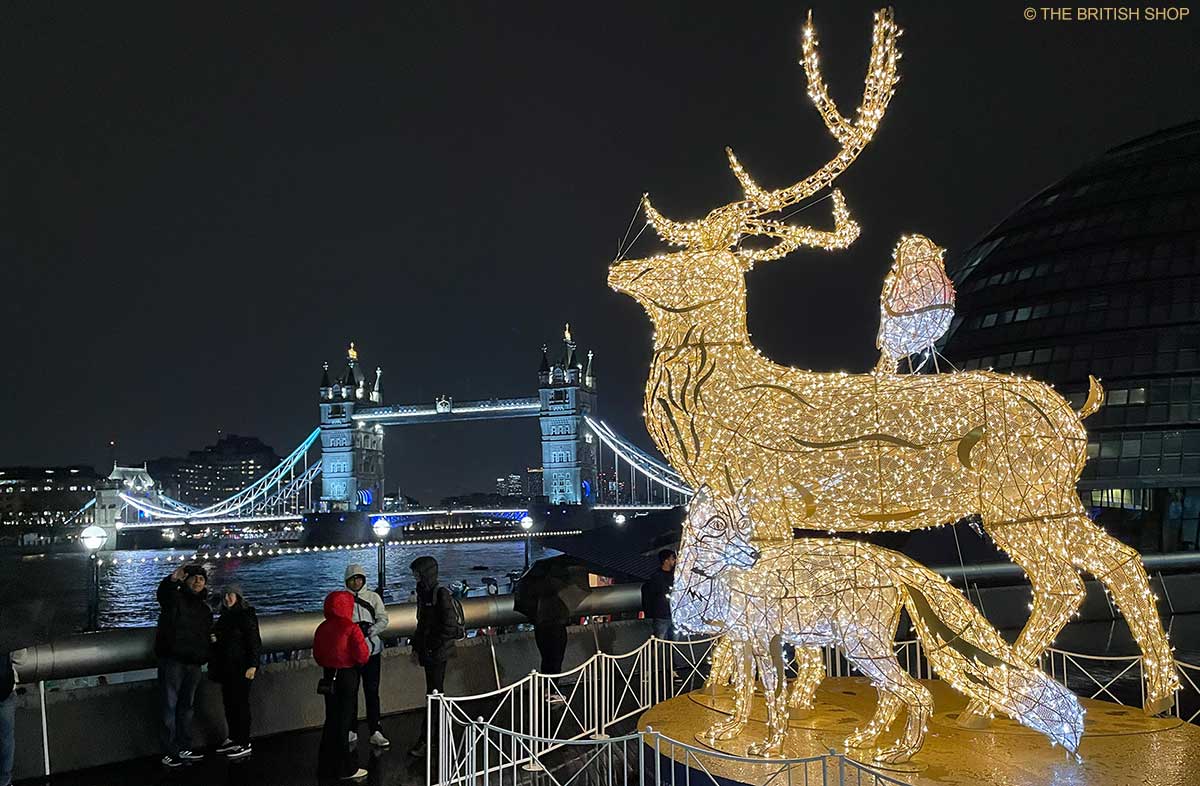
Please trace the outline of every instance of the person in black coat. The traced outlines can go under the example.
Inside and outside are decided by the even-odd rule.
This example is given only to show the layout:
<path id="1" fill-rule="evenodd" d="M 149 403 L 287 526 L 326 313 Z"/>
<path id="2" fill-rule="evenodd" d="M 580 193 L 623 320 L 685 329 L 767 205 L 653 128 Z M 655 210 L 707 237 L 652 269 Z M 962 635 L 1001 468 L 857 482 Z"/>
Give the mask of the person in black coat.
<path id="1" fill-rule="evenodd" d="M 417 583 L 417 626 L 411 641 L 413 653 L 420 665 L 424 668 L 427 694 L 435 692 L 444 693 L 444 683 L 447 661 L 455 653 L 455 642 L 461 633 L 454 601 L 449 590 L 438 583 L 438 563 L 432 556 L 421 556 L 412 562 L 410 568 Z M 421 738 L 409 753 L 416 756 L 426 755 L 425 724 L 421 724 Z"/>
<path id="2" fill-rule="evenodd" d="M 226 740 L 216 751 L 232 759 L 242 758 L 252 753 L 251 738 L 250 691 L 257 672 L 261 647 L 261 641 L 256 612 L 244 599 L 240 585 L 229 585 L 222 592 L 220 615 L 212 630 L 212 644 L 208 673 L 211 680 L 220 683 L 228 733 Z"/>
<path id="3" fill-rule="evenodd" d="M 202 665 L 208 661 L 213 614 L 207 602 L 207 573 L 203 566 L 194 564 L 179 567 L 161 582 L 156 592 L 160 610 L 155 641 L 155 652 L 158 659 L 158 683 L 160 689 L 162 764 L 169 767 L 181 767 L 185 762 L 200 760 L 203 756 L 191 750 L 191 727 L 194 697 L 200 678 Z"/>
<path id="4" fill-rule="evenodd" d="M 674 640 L 674 634 L 670 598 L 674 581 L 674 570 L 677 559 L 676 553 L 670 549 L 663 549 L 658 552 L 659 567 L 648 581 L 643 584 L 641 591 L 643 612 L 646 618 L 651 621 L 653 635 L 660 640 Z"/>

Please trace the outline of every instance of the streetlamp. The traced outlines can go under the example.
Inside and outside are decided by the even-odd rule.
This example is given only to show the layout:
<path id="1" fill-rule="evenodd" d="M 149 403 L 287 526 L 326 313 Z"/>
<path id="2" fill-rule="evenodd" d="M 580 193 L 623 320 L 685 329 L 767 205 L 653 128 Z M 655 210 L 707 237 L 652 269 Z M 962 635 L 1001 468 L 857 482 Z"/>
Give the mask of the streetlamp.
<path id="1" fill-rule="evenodd" d="M 108 536 L 105 530 L 96 524 L 91 524 L 81 532 L 80 538 L 89 555 L 90 571 L 91 577 L 89 591 L 87 632 L 98 630 L 99 604 L 99 563 L 97 552 L 106 544 Z"/>
<path id="2" fill-rule="evenodd" d="M 524 544 L 524 562 L 526 571 L 529 567 L 530 559 L 530 531 L 533 526 L 534 522 L 533 518 L 527 514 L 520 520 L 520 524 L 525 533 Z"/>
<path id="3" fill-rule="evenodd" d="M 385 517 L 378 517 L 372 525 L 372 530 L 378 539 L 377 552 L 378 586 L 378 592 L 381 598 L 384 597 L 386 582 L 386 542 L 391 530 L 391 525 Z"/>

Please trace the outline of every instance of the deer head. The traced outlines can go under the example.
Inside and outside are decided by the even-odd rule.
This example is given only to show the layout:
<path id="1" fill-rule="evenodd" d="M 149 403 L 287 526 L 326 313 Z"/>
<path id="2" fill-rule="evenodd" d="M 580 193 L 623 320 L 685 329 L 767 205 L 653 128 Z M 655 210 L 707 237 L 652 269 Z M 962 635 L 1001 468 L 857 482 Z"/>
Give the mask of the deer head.
<path id="1" fill-rule="evenodd" d="M 742 200 L 715 209 L 702 220 L 681 223 L 666 218 L 655 209 L 646 194 L 642 201 L 647 220 L 665 242 L 685 248 L 681 251 L 640 260 L 616 261 L 610 268 L 609 283 L 615 290 L 629 294 L 639 301 L 655 321 L 663 314 L 692 312 L 742 292 L 742 275 L 757 261 L 777 259 L 802 246 L 836 249 L 848 247 L 859 235 L 859 226 L 852 220 L 840 191 L 832 190 L 834 229 L 826 230 L 795 226 L 767 217 L 819 192 L 843 173 L 873 137 L 898 82 L 896 40 L 900 34 L 889 8 L 875 13 L 871 53 L 862 101 L 852 122 L 841 115 L 827 91 L 819 69 L 816 38 L 810 12 L 803 36 L 803 59 L 809 95 L 831 133 L 841 145 L 839 153 L 817 171 L 789 187 L 771 191 L 759 187 L 730 149 L 726 148 L 730 165 L 745 194 Z M 753 237 L 766 238 L 770 243 L 764 247 L 742 247 L 742 240 Z"/>

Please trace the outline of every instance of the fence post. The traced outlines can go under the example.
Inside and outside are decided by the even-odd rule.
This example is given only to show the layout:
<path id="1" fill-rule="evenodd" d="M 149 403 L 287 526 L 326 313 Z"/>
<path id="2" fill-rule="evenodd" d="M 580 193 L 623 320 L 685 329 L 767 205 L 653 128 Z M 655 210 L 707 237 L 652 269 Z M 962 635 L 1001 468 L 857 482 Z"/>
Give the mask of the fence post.
<path id="1" fill-rule="evenodd" d="M 609 691 L 608 686 L 608 658 L 601 654 L 596 665 L 599 672 L 597 682 L 598 686 L 594 702 L 596 714 L 595 721 L 595 729 L 590 739 L 603 740 L 610 738 L 606 731 L 608 724 L 608 717 L 607 704 Z"/>
<path id="2" fill-rule="evenodd" d="M 434 742 L 432 734 L 432 708 L 434 699 L 432 694 L 427 694 L 426 699 L 426 716 L 425 720 L 426 730 L 425 738 L 426 742 L 426 780 L 427 786 L 432 786 L 432 756 L 430 755 L 430 748 Z M 439 759 L 440 759 L 442 748 L 442 741 L 440 737 L 441 724 L 439 721 L 439 739 L 437 739 Z M 441 775 L 439 762 L 439 780 Z M 439 704 L 439 713 L 441 709 Z"/>
<path id="3" fill-rule="evenodd" d="M 489 748 L 490 734 L 490 730 L 484 726 L 484 740 L 482 756 L 483 774 L 483 786 L 490 786 Z M 482 716 L 478 716 L 478 721 L 482 727 L 483 721 Z"/>
<path id="4" fill-rule="evenodd" d="M 534 669 L 529 680 L 530 692 L 529 718 L 530 724 L 530 739 L 529 748 L 530 760 L 522 768 L 527 772 L 538 772 L 544 769 L 540 763 L 538 756 L 539 750 L 539 739 L 541 735 L 541 719 L 543 712 L 538 687 L 540 674 Z"/>

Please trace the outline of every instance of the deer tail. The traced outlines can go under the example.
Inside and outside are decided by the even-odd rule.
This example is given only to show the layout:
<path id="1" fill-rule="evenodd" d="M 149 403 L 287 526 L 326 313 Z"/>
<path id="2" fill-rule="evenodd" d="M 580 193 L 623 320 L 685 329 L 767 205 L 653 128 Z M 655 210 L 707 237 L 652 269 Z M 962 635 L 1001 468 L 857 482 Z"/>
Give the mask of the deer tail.
<path id="1" fill-rule="evenodd" d="M 1080 420 L 1085 419 L 1099 410 L 1104 401 L 1104 389 L 1098 380 L 1093 376 L 1089 374 L 1089 389 L 1087 399 L 1079 411 L 1078 414 Z"/>

